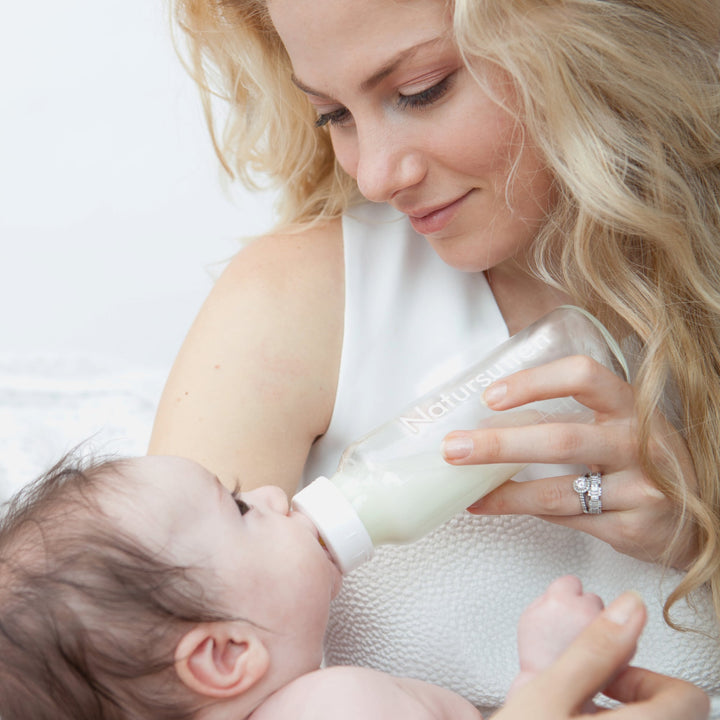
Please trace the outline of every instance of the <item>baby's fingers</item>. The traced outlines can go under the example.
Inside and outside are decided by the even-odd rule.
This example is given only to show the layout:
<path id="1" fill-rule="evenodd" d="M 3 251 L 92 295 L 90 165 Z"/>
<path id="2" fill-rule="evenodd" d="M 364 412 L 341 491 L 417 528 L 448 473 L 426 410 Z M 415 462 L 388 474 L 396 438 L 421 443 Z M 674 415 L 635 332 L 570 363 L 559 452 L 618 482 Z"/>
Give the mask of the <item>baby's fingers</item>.
<path id="1" fill-rule="evenodd" d="M 625 593 L 608 606 L 567 648 L 557 661 L 513 693 L 503 708 L 493 716 L 493 720 L 526 720 L 531 717 L 535 720 L 567 720 L 571 718 L 590 717 L 582 714 L 591 699 L 609 683 L 625 666 L 634 653 L 637 641 L 646 620 L 646 611 L 640 597 L 633 593 Z"/>
<path id="2" fill-rule="evenodd" d="M 627 665 L 634 654 L 638 638 L 646 621 L 646 611 L 641 598 L 635 593 L 627 592 L 616 599 L 573 641 L 559 659 L 541 676 L 547 679 L 546 701 L 547 707 L 559 707 L 570 712 L 576 711 L 609 683 L 614 676 Z"/>

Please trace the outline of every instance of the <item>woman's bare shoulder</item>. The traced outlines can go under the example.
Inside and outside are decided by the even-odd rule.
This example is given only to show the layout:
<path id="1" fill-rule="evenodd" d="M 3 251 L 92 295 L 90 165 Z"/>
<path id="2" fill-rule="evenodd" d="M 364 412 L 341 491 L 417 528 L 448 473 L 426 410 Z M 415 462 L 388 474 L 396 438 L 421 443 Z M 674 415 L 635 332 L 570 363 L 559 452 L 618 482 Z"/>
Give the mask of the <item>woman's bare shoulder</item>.
<path id="1" fill-rule="evenodd" d="M 343 286 L 343 259 L 341 223 L 340 219 L 318 224 L 296 232 L 277 232 L 256 238 L 236 254 L 230 262 L 209 297 L 210 301 L 218 299 L 226 293 L 241 294 L 249 290 L 257 290 L 262 292 L 277 291 L 285 295 L 293 291 L 301 293 L 299 300 L 310 300 L 337 285 Z"/>

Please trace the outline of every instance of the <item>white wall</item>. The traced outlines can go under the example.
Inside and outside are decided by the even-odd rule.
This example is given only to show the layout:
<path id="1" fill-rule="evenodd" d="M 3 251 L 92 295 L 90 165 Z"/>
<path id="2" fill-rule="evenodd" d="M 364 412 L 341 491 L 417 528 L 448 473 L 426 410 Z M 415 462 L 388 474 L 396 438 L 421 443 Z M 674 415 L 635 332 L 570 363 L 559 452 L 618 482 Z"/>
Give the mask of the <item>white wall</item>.
<path id="1" fill-rule="evenodd" d="M 237 238 L 260 231 L 270 224 L 270 201 L 238 192 L 232 203 L 224 194 L 196 91 L 172 48 L 164 0 L 37 0 L 5 3 L 0 31 L 0 206 L 0 352 L 94 352 L 136 362 L 168 365 L 210 284 L 213 271 L 237 248 Z"/>
<path id="2" fill-rule="evenodd" d="M 160 389 L 180 343 L 222 264 L 239 246 L 239 238 L 260 232 L 271 225 L 270 198 L 236 191 L 232 202 L 224 192 L 195 89 L 172 48 L 164 0 L 19 0 L 4 3 L 0 25 L 0 499 L 54 463 L 60 455 L 89 436 L 101 451 L 135 455 L 145 450 Z"/>

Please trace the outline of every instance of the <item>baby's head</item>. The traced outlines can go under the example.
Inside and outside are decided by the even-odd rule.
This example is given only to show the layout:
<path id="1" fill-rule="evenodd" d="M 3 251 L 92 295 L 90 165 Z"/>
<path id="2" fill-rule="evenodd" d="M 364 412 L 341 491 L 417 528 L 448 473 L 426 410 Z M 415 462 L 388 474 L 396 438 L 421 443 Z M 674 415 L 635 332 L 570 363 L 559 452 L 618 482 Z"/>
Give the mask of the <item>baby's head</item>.
<path id="1" fill-rule="evenodd" d="M 84 464 L 65 459 L 14 498 L 0 524 L 0 716 L 5 720 L 24 718 L 167 718 L 212 717 L 214 711 L 231 705 L 241 718 L 275 689 L 319 666 L 329 605 L 340 584 L 340 575 L 318 542 L 316 530 L 302 515 L 288 512 L 287 497 L 277 488 L 260 488 L 237 497 L 224 488 L 214 476 L 192 461 L 173 457 L 146 457 Z"/>

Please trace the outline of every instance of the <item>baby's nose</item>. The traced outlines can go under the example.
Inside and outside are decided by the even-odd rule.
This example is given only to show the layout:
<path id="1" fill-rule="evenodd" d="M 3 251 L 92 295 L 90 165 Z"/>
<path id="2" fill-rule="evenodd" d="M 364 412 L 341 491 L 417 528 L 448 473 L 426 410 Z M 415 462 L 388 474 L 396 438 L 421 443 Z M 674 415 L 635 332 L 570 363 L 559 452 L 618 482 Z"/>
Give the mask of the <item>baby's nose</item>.
<path id="1" fill-rule="evenodd" d="M 289 512 L 289 504 L 288 499 L 281 487 L 268 485 L 243 493 L 243 496 L 249 504 L 258 506 L 285 515 Z"/>

